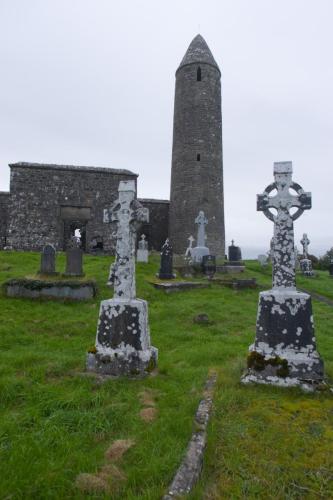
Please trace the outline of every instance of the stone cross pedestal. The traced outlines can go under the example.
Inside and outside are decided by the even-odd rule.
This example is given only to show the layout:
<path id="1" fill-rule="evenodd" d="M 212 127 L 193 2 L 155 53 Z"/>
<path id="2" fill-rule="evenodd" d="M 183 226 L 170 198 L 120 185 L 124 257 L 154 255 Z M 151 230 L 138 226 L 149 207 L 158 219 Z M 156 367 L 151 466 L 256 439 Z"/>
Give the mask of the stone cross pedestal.
<path id="1" fill-rule="evenodd" d="M 316 349 L 316 344 L 312 312 L 311 297 L 306 293 L 296 291 L 294 241 L 293 222 L 307 209 L 311 209 L 311 194 L 304 192 L 301 186 L 292 181 L 292 163 L 288 162 L 274 163 L 274 172 L 275 182 L 268 186 L 262 195 L 258 195 L 257 202 L 257 210 L 262 211 L 274 224 L 273 277 L 272 289 L 259 293 L 259 300 L 255 343 L 250 346 L 248 358 L 248 370 L 242 380 L 245 384 L 253 382 L 282 386 L 300 386 L 307 390 L 312 390 L 324 379 L 323 363 Z M 290 211 L 292 206 L 297 209 L 293 215 Z M 273 189 L 277 191 L 274 196 L 269 196 Z M 276 209 L 276 214 L 271 213 L 270 208 Z M 294 190 L 295 194 L 291 194 L 290 190 Z"/>
<path id="2" fill-rule="evenodd" d="M 197 240 L 197 245 L 192 251 L 192 257 L 194 263 L 201 263 L 204 255 L 209 255 L 210 253 L 209 248 L 206 247 L 206 239 L 205 226 L 209 223 L 205 216 L 203 211 L 199 211 L 199 213 L 194 222 L 198 225 Z"/>
<path id="3" fill-rule="evenodd" d="M 303 257 L 300 261 L 300 268 L 303 275 L 312 277 L 314 274 L 312 267 L 312 262 L 308 257 L 308 247 L 310 243 L 310 241 L 308 238 L 306 233 L 304 233 L 303 236 L 302 240 L 300 240 L 301 245 L 302 243 L 303 251 Z"/>
<path id="4" fill-rule="evenodd" d="M 173 250 L 169 240 L 167 238 L 161 250 L 161 254 L 160 269 L 158 275 L 157 275 L 159 279 L 173 279 L 175 278 L 175 274 L 173 272 Z"/>
<path id="5" fill-rule="evenodd" d="M 121 181 L 118 189 L 119 197 L 112 207 L 104 211 L 104 222 L 113 222 L 117 225 L 116 238 L 116 256 L 115 261 L 110 270 L 109 282 L 114 288 L 114 298 L 102 301 L 100 307 L 95 348 L 95 353 L 88 353 L 87 364 L 87 369 L 105 375 L 144 376 L 156 366 L 158 350 L 151 346 L 148 318 L 148 305 L 146 301 L 136 298 L 135 275 L 135 244 L 137 227 L 143 222 L 148 222 L 149 212 L 135 198 L 135 181 Z"/>
<path id="6" fill-rule="evenodd" d="M 141 236 L 141 239 L 138 244 L 137 257 L 137 262 L 141 262 L 148 263 L 148 255 L 149 257 L 148 250 L 148 243 L 145 238 L 147 237 L 143 234 Z"/>
<path id="7" fill-rule="evenodd" d="M 41 254 L 41 262 L 39 274 L 49 275 L 54 275 L 59 274 L 54 270 L 56 269 L 55 265 L 56 259 L 56 251 L 53 245 L 49 244 L 45 246 L 44 247 Z"/>
<path id="8" fill-rule="evenodd" d="M 72 237 L 67 246 L 66 255 L 66 267 L 65 276 L 77 277 L 84 276 L 83 269 L 83 252 L 81 248 L 81 242 L 76 236 Z"/>

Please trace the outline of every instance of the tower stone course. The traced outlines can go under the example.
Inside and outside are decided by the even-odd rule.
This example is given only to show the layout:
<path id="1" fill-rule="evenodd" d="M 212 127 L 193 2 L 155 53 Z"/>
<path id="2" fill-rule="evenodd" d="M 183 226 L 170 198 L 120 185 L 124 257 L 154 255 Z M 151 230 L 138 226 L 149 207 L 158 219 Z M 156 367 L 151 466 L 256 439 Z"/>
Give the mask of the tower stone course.
<path id="1" fill-rule="evenodd" d="M 225 249 L 223 186 L 222 133 L 221 94 L 221 72 L 209 48 L 201 35 L 197 35 L 191 43 L 176 73 L 172 162 L 169 227 L 169 233 L 175 252 L 179 254 L 185 252 L 188 236 L 193 233 L 195 226 L 194 222 L 199 210 L 203 210 L 209 222 L 207 229 L 207 244 L 213 254 L 223 256 Z"/>

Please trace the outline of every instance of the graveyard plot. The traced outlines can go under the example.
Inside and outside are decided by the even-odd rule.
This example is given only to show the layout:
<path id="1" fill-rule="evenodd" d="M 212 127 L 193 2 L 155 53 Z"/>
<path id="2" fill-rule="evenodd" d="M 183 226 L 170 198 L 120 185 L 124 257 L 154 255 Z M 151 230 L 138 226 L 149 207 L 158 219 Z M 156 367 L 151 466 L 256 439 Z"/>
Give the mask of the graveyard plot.
<path id="1" fill-rule="evenodd" d="M 208 428 L 208 446 L 205 454 L 203 475 L 190 498 L 328 498 L 332 496 L 333 401 L 327 390 L 312 396 L 299 391 L 265 387 L 243 387 L 239 382 L 246 365 L 248 346 L 254 339 L 258 289 L 237 290 L 212 284 L 211 288 L 167 295 L 149 285 L 158 270 L 159 258 L 153 255 L 148 263 L 137 263 L 137 294 L 148 301 L 152 343 L 159 349 L 158 370 L 143 380 L 113 379 L 103 383 L 98 376 L 87 375 L 84 368 L 86 352 L 94 342 L 100 301 L 113 295 L 106 284 L 111 257 L 84 256 L 86 279 L 96 279 L 99 291 L 97 298 L 83 303 L 38 301 L 0 297 L 1 318 L 0 331 L 1 362 L 0 367 L 0 457 L 1 463 L 0 498 L 86 498 L 159 499 L 166 492 L 183 457 L 193 430 L 193 420 L 210 370 L 216 370 L 218 377 L 214 395 L 213 411 Z M 333 379 L 333 308 L 314 300 L 313 304 L 319 352 L 324 359 L 326 372 Z M 36 273 L 39 263 L 39 253 L 0 252 L 0 281 Z M 271 275 L 249 263 L 247 273 L 265 287 L 271 282 Z M 208 324 L 192 321 L 200 314 L 209 316 Z M 65 267 L 64 254 L 59 254 L 59 272 Z"/>

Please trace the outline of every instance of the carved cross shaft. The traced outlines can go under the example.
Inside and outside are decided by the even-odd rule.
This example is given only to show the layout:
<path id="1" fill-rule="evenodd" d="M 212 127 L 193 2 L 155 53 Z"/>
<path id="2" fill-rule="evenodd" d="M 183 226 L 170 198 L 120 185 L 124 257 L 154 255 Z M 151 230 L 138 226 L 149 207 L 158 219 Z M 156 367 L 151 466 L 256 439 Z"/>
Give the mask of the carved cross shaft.
<path id="1" fill-rule="evenodd" d="M 144 208 L 135 198 L 135 181 L 120 181 L 118 192 L 118 198 L 111 208 L 104 210 L 104 223 L 116 223 L 116 256 L 114 264 L 110 267 L 109 284 L 114 286 L 114 297 L 125 299 L 134 299 L 136 295 L 135 280 L 135 250 L 136 232 L 141 222 L 149 222 L 149 214 L 148 209 Z"/>
<path id="2" fill-rule="evenodd" d="M 198 247 L 202 247 L 206 246 L 205 242 L 206 238 L 205 231 L 205 224 L 206 226 L 208 224 L 208 220 L 205 216 L 203 211 L 199 211 L 199 213 L 196 219 L 195 218 L 195 222 L 198 226 L 197 241 L 197 245 Z"/>
<path id="3" fill-rule="evenodd" d="M 257 196 L 257 211 L 263 211 L 265 216 L 274 222 L 273 259 L 273 288 L 295 288 L 295 265 L 294 242 L 293 221 L 300 217 L 304 210 L 311 208 L 311 193 L 304 192 L 300 185 L 292 181 L 292 162 L 279 162 L 274 164 L 274 175 L 275 181 L 266 188 L 263 194 Z M 297 207 L 295 213 L 291 213 L 292 207 Z M 277 193 L 273 196 L 269 196 L 274 189 Z M 269 209 L 275 209 L 277 214 L 273 214 Z M 296 195 L 292 194 L 290 190 L 296 191 Z"/>
<path id="4" fill-rule="evenodd" d="M 308 247 L 310 243 L 310 240 L 308 238 L 306 233 L 304 233 L 303 236 L 302 240 L 300 240 L 301 245 L 302 243 L 303 248 L 303 252 L 304 258 L 307 258 L 308 256 Z"/>

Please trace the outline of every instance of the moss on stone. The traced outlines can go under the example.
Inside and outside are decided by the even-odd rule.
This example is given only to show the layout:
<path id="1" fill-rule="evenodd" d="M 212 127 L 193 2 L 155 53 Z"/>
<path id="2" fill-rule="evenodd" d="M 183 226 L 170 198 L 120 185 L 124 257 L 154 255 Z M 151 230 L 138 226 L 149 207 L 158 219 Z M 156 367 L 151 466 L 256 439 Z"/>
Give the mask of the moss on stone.
<path id="1" fill-rule="evenodd" d="M 267 359 L 261 354 L 256 351 L 253 351 L 248 354 L 247 363 L 248 368 L 251 368 L 257 371 L 263 371 L 268 365 L 272 366 L 277 367 L 276 375 L 283 378 L 288 377 L 289 373 L 288 361 L 278 356 L 272 357 Z"/>

